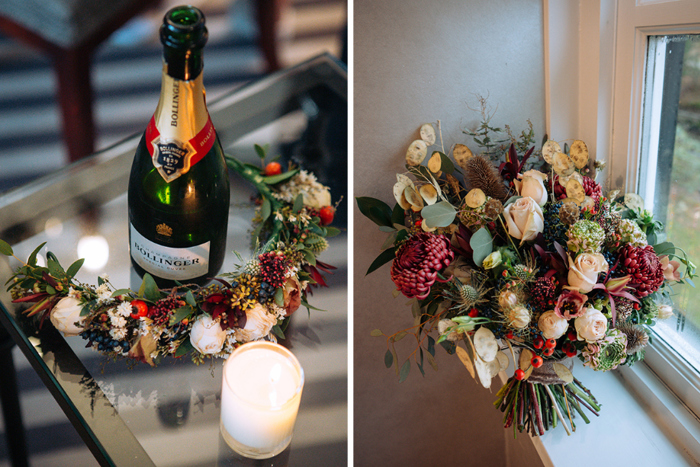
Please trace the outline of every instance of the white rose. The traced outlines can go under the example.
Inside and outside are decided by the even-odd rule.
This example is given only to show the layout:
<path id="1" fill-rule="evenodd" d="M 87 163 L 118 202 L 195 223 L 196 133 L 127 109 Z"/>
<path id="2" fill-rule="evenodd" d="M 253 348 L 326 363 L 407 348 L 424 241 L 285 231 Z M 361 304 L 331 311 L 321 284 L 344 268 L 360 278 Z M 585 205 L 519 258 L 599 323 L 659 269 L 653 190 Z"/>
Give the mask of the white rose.
<path id="1" fill-rule="evenodd" d="M 530 321 L 530 313 L 528 309 L 521 305 L 512 308 L 507 312 L 507 316 L 508 324 L 513 327 L 517 329 L 523 329 L 529 325 Z"/>
<path id="2" fill-rule="evenodd" d="M 318 185 L 307 189 L 303 194 L 303 201 L 304 205 L 317 209 L 321 209 L 323 207 L 331 205 L 331 194 L 329 188 L 319 184 Z"/>
<path id="3" fill-rule="evenodd" d="M 674 315 L 672 306 L 671 306 L 667 304 L 660 304 L 662 305 L 658 305 L 658 319 L 666 319 L 670 318 Z"/>
<path id="4" fill-rule="evenodd" d="M 202 315 L 195 320 L 192 326 L 190 333 L 190 341 L 195 348 L 203 354 L 215 354 L 221 351 L 225 342 L 226 332 L 222 329 L 219 321 L 213 319 L 207 315 Z"/>
<path id="5" fill-rule="evenodd" d="M 546 204 L 548 197 L 547 191 L 544 185 L 544 181 L 547 180 L 547 175 L 536 170 L 530 170 L 526 172 L 518 175 L 519 180 L 514 181 L 519 194 L 524 197 L 531 197 L 539 206 L 543 206 Z"/>
<path id="6" fill-rule="evenodd" d="M 267 310 L 263 305 L 257 303 L 254 307 L 246 310 L 246 326 L 242 329 L 235 329 L 235 337 L 237 341 L 242 342 L 252 341 L 267 336 L 277 321 L 274 315 Z"/>
<path id="7" fill-rule="evenodd" d="M 503 290 L 498 297 L 498 303 L 500 308 L 504 310 L 509 308 L 517 304 L 518 300 L 517 295 L 513 292 L 509 290 Z"/>
<path id="8" fill-rule="evenodd" d="M 531 197 L 522 197 L 506 207 L 503 214 L 506 220 L 509 235 L 517 239 L 521 239 L 521 244 L 525 241 L 536 239 L 537 234 L 544 230 L 544 220 L 541 208 Z"/>
<path id="9" fill-rule="evenodd" d="M 574 261 L 569 256 L 569 264 L 568 281 L 570 289 L 575 289 L 582 293 L 587 293 L 591 291 L 597 282 L 599 272 L 608 272 L 608 264 L 603 255 L 599 253 L 592 254 L 590 253 L 580 253 Z"/>
<path id="10" fill-rule="evenodd" d="M 575 319 L 574 324 L 577 334 L 578 340 L 584 340 L 589 343 L 593 343 L 605 337 L 608 325 L 607 318 L 599 310 L 592 308 L 585 308 L 585 313 Z"/>
<path id="11" fill-rule="evenodd" d="M 66 336 L 72 336 L 77 335 L 83 330 L 82 326 L 83 318 L 79 315 L 82 309 L 82 305 L 76 298 L 70 297 L 64 297 L 55 305 L 50 314 L 50 319 L 55 328 L 60 331 Z M 82 323 L 77 326 L 76 323 Z"/>
<path id="12" fill-rule="evenodd" d="M 538 321 L 538 326 L 541 331 L 544 338 L 547 339 L 557 339 L 565 333 L 568 327 L 568 320 L 557 315 L 554 310 L 549 310 L 541 315 Z"/>
<path id="13" fill-rule="evenodd" d="M 502 260 L 502 256 L 500 251 L 496 250 L 488 255 L 482 262 L 482 267 L 485 269 L 492 269 L 501 264 Z"/>

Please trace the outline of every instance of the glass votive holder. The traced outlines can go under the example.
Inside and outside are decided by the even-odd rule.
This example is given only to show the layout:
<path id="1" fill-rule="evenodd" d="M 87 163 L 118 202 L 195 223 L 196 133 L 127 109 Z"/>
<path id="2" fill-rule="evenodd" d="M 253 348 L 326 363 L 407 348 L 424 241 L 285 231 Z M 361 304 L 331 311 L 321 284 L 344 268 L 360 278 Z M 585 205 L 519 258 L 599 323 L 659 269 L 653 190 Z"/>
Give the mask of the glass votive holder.
<path id="1" fill-rule="evenodd" d="M 257 341 L 242 345 L 229 356 L 223 368 L 220 427 L 223 439 L 236 452 L 246 457 L 256 459 L 266 459 L 281 453 L 290 444 L 304 383 L 304 372 L 297 359 L 289 350 L 278 344 L 264 341 Z"/>

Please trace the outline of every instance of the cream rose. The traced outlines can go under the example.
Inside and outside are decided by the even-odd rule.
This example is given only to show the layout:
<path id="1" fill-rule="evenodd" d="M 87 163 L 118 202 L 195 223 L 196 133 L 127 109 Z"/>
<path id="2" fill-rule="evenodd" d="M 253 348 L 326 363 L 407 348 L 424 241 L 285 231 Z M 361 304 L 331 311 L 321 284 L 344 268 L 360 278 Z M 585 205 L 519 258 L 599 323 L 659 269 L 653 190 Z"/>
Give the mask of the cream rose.
<path id="1" fill-rule="evenodd" d="M 594 343 L 605 337 L 608 325 L 607 318 L 598 309 L 592 308 L 586 308 L 584 314 L 575 319 L 574 324 L 577 334 L 578 340 L 584 340 L 589 343 Z"/>
<path id="2" fill-rule="evenodd" d="M 658 305 L 658 319 L 668 319 L 674 316 L 672 306 L 671 306 L 667 304 L 662 304 Z"/>
<path id="3" fill-rule="evenodd" d="M 197 350 L 203 354 L 215 354 L 221 351 L 225 342 L 226 334 L 222 328 L 218 320 L 214 320 L 207 315 L 201 315 L 193 324 L 190 334 L 190 342 Z"/>
<path id="4" fill-rule="evenodd" d="M 575 261 L 569 257 L 568 288 L 576 290 L 582 293 L 587 293 L 591 291 L 597 282 L 599 272 L 608 272 L 608 264 L 603 255 L 599 253 L 592 254 L 590 253 L 581 253 L 576 256 Z"/>
<path id="5" fill-rule="evenodd" d="M 543 206 L 546 204 L 548 197 L 547 191 L 544 185 L 544 181 L 547 180 L 547 175 L 536 170 L 530 170 L 517 176 L 521 180 L 514 180 L 517 189 L 519 194 L 524 197 L 531 197 L 539 206 Z"/>
<path id="6" fill-rule="evenodd" d="M 485 269 L 492 269 L 501 264 L 502 258 L 500 251 L 496 250 L 488 255 L 483 261 L 482 266 Z"/>
<path id="7" fill-rule="evenodd" d="M 242 329 L 235 329 L 235 337 L 238 342 L 246 342 L 259 339 L 268 335 L 273 327 L 276 323 L 276 319 L 274 315 L 267 310 L 264 306 L 258 303 L 252 308 L 246 309 L 246 326 Z"/>
<path id="8" fill-rule="evenodd" d="M 66 336 L 74 336 L 83 331 L 82 325 L 83 319 L 80 315 L 82 309 L 82 305 L 76 298 L 70 297 L 64 297 L 55 305 L 50 314 L 50 319 L 55 328 Z M 79 326 L 75 323 L 81 323 Z"/>
<path id="9" fill-rule="evenodd" d="M 544 220 L 541 208 L 534 199 L 527 197 L 522 197 L 506 207 L 503 214 L 506 220 L 509 234 L 513 237 L 521 240 L 521 244 L 525 241 L 536 239 L 537 234 L 544 230 Z"/>
<path id="10" fill-rule="evenodd" d="M 568 323 L 567 319 L 558 316 L 554 310 L 549 310 L 541 315 L 538 321 L 538 326 L 541 331 L 544 338 L 547 339 L 557 339 L 565 333 L 568 327 Z"/>
<path id="11" fill-rule="evenodd" d="M 331 194 L 329 188 L 319 184 L 317 184 L 309 188 L 303 194 L 303 201 L 304 205 L 317 209 L 321 209 L 323 207 L 331 205 Z"/>

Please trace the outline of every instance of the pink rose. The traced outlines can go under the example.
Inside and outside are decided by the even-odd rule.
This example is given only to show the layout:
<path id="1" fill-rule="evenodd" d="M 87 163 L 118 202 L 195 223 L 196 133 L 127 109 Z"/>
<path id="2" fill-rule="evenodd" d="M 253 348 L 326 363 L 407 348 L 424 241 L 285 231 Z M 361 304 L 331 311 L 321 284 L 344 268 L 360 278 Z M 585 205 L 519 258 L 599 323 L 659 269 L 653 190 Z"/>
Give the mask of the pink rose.
<path id="1" fill-rule="evenodd" d="M 519 194 L 524 197 L 531 197 L 539 206 L 543 206 L 546 204 L 548 197 L 547 191 L 544 185 L 544 181 L 547 180 L 547 175 L 536 170 L 530 170 L 517 176 L 519 180 L 514 180 L 514 182 Z"/>
<path id="2" fill-rule="evenodd" d="M 509 234 L 513 237 L 521 240 L 520 245 L 525 241 L 534 240 L 538 234 L 544 230 L 544 220 L 541 208 L 534 199 L 528 197 L 524 197 L 517 200 L 505 208 L 503 214 L 506 220 Z"/>
<path id="3" fill-rule="evenodd" d="M 584 308 L 585 311 L 583 315 L 576 318 L 574 322 L 578 340 L 584 340 L 589 343 L 594 343 L 603 338 L 606 333 L 608 324 L 607 319 L 599 310 L 592 308 Z"/>
<path id="4" fill-rule="evenodd" d="M 586 295 L 580 293 L 576 290 L 566 290 L 558 298 L 554 311 L 558 316 L 567 320 L 573 318 L 580 316 L 584 310 L 584 305 L 588 298 Z"/>
<path id="5" fill-rule="evenodd" d="M 669 256 L 665 255 L 659 258 L 661 265 L 663 269 L 664 279 L 669 280 L 680 281 L 680 274 L 678 270 L 681 264 L 677 261 L 669 260 Z"/>
<path id="6" fill-rule="evenodd" d="M 599 272 L 608 272 L 608 264 L 603 255 L 599 253 L 579 253 L 573 261 L 569 255 L 569 264 L 568 281 L 569 285 L 565 288 L 577 290 L 583 293 L 587 293 L 591 291 L 597 282 Z"/>

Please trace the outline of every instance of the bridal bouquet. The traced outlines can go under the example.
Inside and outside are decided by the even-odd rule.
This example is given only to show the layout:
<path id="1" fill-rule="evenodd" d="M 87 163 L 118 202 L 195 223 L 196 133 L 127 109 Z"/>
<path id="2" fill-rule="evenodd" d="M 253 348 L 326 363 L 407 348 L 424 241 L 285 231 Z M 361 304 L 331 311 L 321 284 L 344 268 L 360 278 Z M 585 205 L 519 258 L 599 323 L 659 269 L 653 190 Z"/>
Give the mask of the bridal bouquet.
<path id="1" fill-rule="evenodd" d="M 607 371 L 642 360 L 654 321 L 672 316 L 671 285 L 692 282 L 696 268 L 681 249 L 668 242 L 657 242 L 657 235 L 663 227 L 643 206 L 643 201 L 636 194 L 605 193 L 591 175 L 602 164 L 591 161 L 586 144 L 578 139 L 562 145 L 546 138 L 536 152 L 532 128 L 515 137 L 506 126 L 507 136 L 498 142 L 493 135 L 501 131 L 485 122 L 471 135 L 483 151 L 476 155 L 463 143 L 429 152 L 440 133 L 431 123 L 420 127 L 420 137 L 407 148 L 405 173 L 396 174 L 393 192 L 396 203 L 393 208 L 378 199 L 357 197 L 358 209 L 389 235 L 379 256 L 370 267 L 368 273 L 391 261 L 390 275 L 398 291 L 412 301 L 413 326 L 389 335 L 377 329 L 371 334 L 387 338 L 386 367 L 395 366 L 401 382 L 409 375 L 412 359 L 424 375 L 424 355 L 433 368 L 436 343 L 458 356 L 471 375 L 489 389 L 492 378 L 514 361 L 514 372 L 498 393 L 494 404 L 504 412 L 504 426 L 538 435 L 561 422 L 568 433 L 576 428 L 573 419 L 577 413 L 588 424 L 585 409 L 597 415 L 601 405 L 572 373 L 574 356 L 594 370 Z M 416 338 L 416 350 L 401 364 L 393 344 L 411 333 Z"/>

